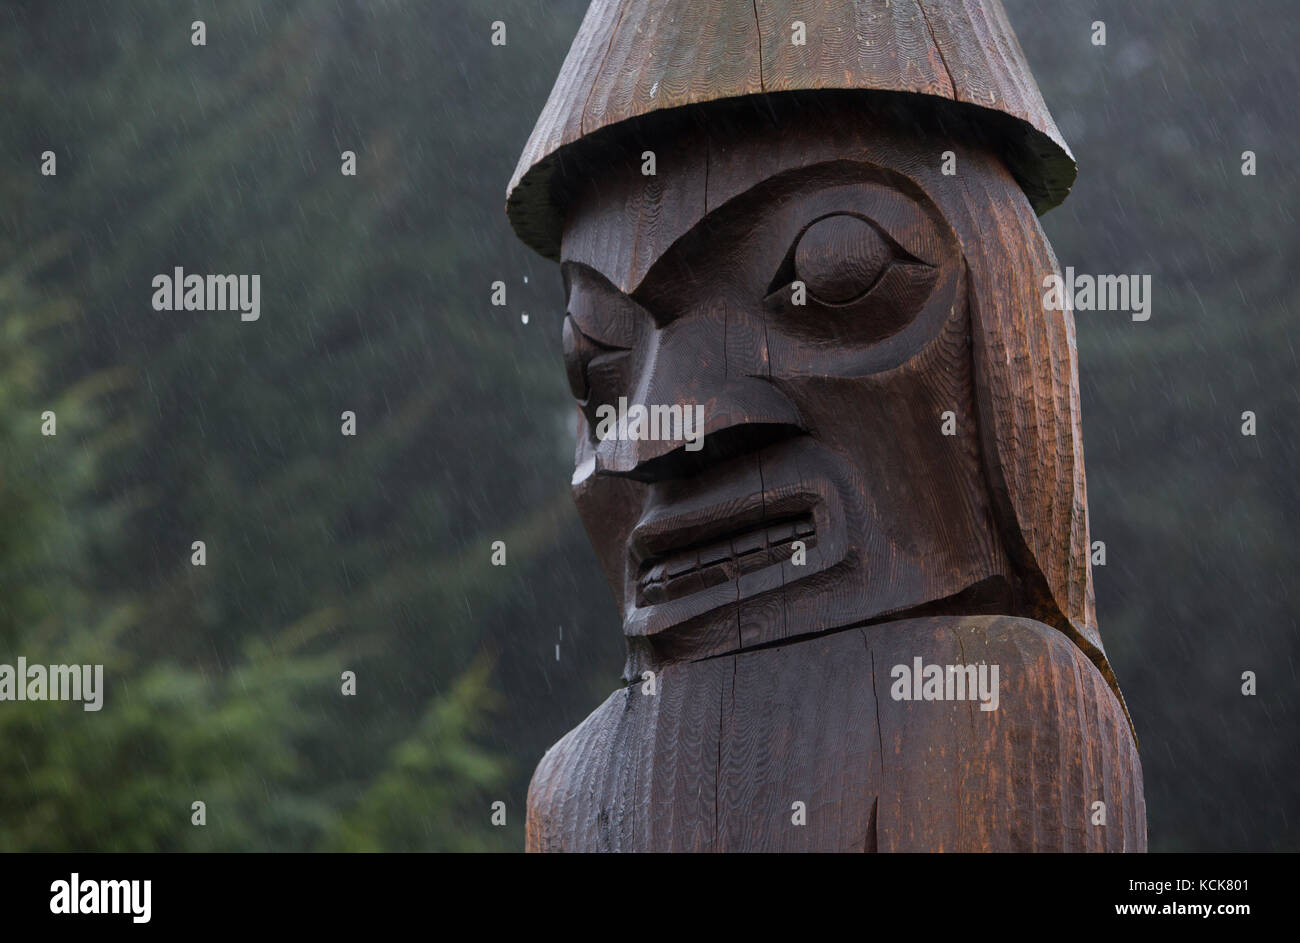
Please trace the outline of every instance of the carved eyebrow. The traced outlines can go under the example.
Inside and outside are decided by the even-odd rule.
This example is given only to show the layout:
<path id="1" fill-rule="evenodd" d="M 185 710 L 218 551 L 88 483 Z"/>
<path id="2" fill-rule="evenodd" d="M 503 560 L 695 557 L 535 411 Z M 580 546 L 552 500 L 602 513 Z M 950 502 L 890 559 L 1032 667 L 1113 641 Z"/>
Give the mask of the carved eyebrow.
<path id="1" fill-rule="evenodd" d="M 915 205 L 919 217 L 929 216 L 911 190 L 919 188 L 899 184 L 909 181 L 902 175 L 868 162 L 848 159 L 836 159 L 783 170 L 756 183 L 688 222 L 683 232 L 655 256 L 628 295 L 653 311 L 652 298 L 664 288 L 663 281 L 670 280 L 674 257 L 684 244 L 699 238 L 710 229 L 721 231 L 745 220 L 747 216 L 755 219 L 755 226 L 744 227 L 746 232 L 753 231 L 760 219 L 772 215 L 774 200 L 778 207 L 786 208 L 790 199 L 803 203 L 815 200 L 823 191 L 855 183 L 875 184 L 892 190 L 899 198 Z M 790 240 L 811 221 L 794 214 Z M 904 251 L 916 255 L 885 226 L 873 223 Z M 802 191 L 809 182 L 817 183 L 814 189 Z M 783 257 L 788 247 L 782 244 L 780 250 Z"/>
<path id="2" fill-rule="evenodd" d="M 754 183 L 743 191 L 706 211 L 705 200 L 698 198 L 687 201 L 666 197 L 654 200 L 654 213 L 645 203 L 646 193 L 632 193 L 612 217 L 598 211 L 592 219 L 580 221 L 574 241 L 566 240 L 563 265 L 580 265 L 614 288 L 632 296 L 642 289 L 653 268 L 685 238 L 700 228 L 734 212 L 734 204 L 761 189 L 784 188 L 791 179 L 803 177 L 836 162 L 823 162 L 812 166 L 788 168 Z M 625 226 L 629 223 L 635 228 L 632 232 L 610 232 L 609 225 Z M 864 164 L 849 163 L 861 173 Z M 623 254 L 611 246 L 622 242 Z M 659 213 L 669 205 L 672 211 Z M 654 251 L 656 242 L 663 246 Z M 633 257 L 625 257 L 630 249 Z"/>
<path id="3" fill-rule="evenodd" d="M 603 274 L 588 264 L 572 260 L 561 262 L 561 269 L 566 291 L 566 307 L 568 315 L 590 339 L 606 347 L 628 349 L 635 346 L 642 312 L 636 301 L 619 289 Z M 584 303 L 594 294 L 609 303 L 591 305 Z"/>
<path id="4" fill-rule="evenodd" d="M 774 190 L 795 186 L 806 177 L 814 175 L 817 169 L 837 162 L 825 162 L 820 164 L 785 169 L 769 177 L 762 179 L 713 208 L 685 220 L 682 232 L 666 246 L 658 252 L 628 293 L 635 297 L 641 297 L 643 291 L 665 259 L 670 258 L 682 243 L 694 237 L 698 238 L 700 231 L 717 225 L 745 212 L 758 214 L 763 212 L 763 203 L 748 208 L 741 205 L 759 191 Z"/>
<path id="5" fill-rule="evenodd" d="M 626 297 L 626 293 L 617 287 L 610 278 L 589 263 L 576 260 L 565 260 L 560 263 L 560 267 L 565 289 L 567 302 L 572 295 L 575 282 L 590 281 L 598 288 Z"/>

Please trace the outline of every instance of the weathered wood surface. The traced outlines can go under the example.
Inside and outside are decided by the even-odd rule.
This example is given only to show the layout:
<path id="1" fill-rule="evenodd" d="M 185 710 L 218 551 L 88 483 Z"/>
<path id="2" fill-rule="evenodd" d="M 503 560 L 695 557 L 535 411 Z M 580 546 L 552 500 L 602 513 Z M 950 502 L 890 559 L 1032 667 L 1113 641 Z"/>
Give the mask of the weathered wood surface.
<path id="1" fill-rule="evenodd" d="M 593 0 L 508 188 L 508 212 L 520 238 L 548 257 L 557 258 L 564 202 L 554 191 L 574 169 L 565 165 L 569 147 L 598 131 L 651 112 L 760 93 L 842 89 L 914 93 L 976 109 L 980 120 L 998 120 L 1000 152 L 1039 213 L 1062 202 L 1075 178 L 1074 161 L 1029 74 L 1021 49 L 998 0 L 658 0 Z M 805 24 L 806 44 L 792 43 L 794 22 Z"/>
<path id="2" fill-rule="evenodd" d="M 1081 643 L 1109 678 L 1093 609 L 1073 321 L 1069 313 L 1043 311 L 1041 279 L 1057 269 L 1054 256 L 1022 194 L 997 159 L 981 148 L 844 103 L 811 109 L 742 103 L 714 105 L 700 121 L 666 121 L 629 141 L 627 154 L 607 153 L 590 186 L 576 197 L 563 243 L 570 318 L 598 342 L 630 353 L 603 356 L 585 410 L 623 394 L 646 403 L 703 403 L 713 442 L 779 426 L 829 444 L 853 468 L 851 490 L 870 502 L 890 501 L 847 541 L 870 548 L 883 580 L 864 596 L 873 604 L 863 619 L 950 596 L 1013 570 L 1018 612 L 1059 627 Z M 860 305 L 773 308 L 770 289 L 803 226 L 824 214 L 854 213 L 920 265 L 902 265 Z M 634 453 L 646 461 L 680 449 L 680 443 L 609 441 L 587 451 L 588 423 L 576 463 L 600 470 L 624 470 Z M 642 176 L 639 153 L 655 141 L 659 174 Z M 938 416 L 947 409 L 957 414 L 957 436 L 941 437 Z M 626 550 L 594 533 L 600 556 L 621 559 Z M 939 154 L 953 149 L 962 173 L 944 177 Z M 904 323 L 883 339 L 869 333 L 891 317 Z M 639 509 L 649 498 L 644 488 L 634 501 Z"/>
<path id="3" fill-rule="evenodd" d="M 618 691 L 544 756 L 530 787 L 527 844 L 529 851 L 898 852 L 931 851 L 1145 851 L 1145 811 L 1140 767 L 1126 719 L 1097 669 L 1060 633 L 1028 620 L 1000 617 L 913 619 L 835 633 L 818 639 L 663 668 L 657 695 L 642 695 L 640 683 Z M 891 667 L 910 664 L 919 655 L 928 663 L 987 663 L 1001 665 L 999 709 L 982 712 L 977 703 L 893 700 Z M 1094 802 L 1105 802 L 1106 825 L 1093 825 Z M 806 803 L 806 825 L 792 824 L 796 801 Z"/>
<path id="4" fill-rule="evenodd" d="M 578 407 L 573 496 L 617 602 L 629 651 L 623 689 L 546 755 L 529 790 L 529 847 L 538 850 L 1144 850 L 1142 776 L 1131 725 L 1095 625 L 1073 315 L 1043 308 L 1042 279 L 1058 270 L 1023 183 L 1008 165 L 999 122 L 979 133 L 910 97 L 864 97 L 824 89 L 716 100 L 604 126 L 567 157 L 560 250 L 566 292 L 565 367 Z M 623 19 L 573 64 L 575 83 L 599 55 L 583 108 L 635 108 L 641 33 L 623 34 L 648 8 L 629 2 Z M 887 694 L 890 669 L 918 658 L 928 665 L 997 665 L 1001 684 L 996 711 L 963 701 L 897 701 Z M 681 440 L 598 436 L 599 412 L 618 402 L 703 409 L 703 448 L 693 452 Z M 894 13 L 896 67 L 909 75 L 923 73 L 916 21 Z M 956 15 L 925 31 L 942 48 L 949 31 L 985 29 Z M 846 41 L 836 53 L 850 70 L 877 59 Z M 1023 70 L 998 84 L 1030 101 L 1033 82 Z M 723 22 L 700 38 L 698 49 L 714 51 Z M 793 802 L 806 803 L 807 825 L 792 824 Z M 1106 825 L 1093 823 L 1093 802 L 1106 803 Z M 645 672 L 652 672 L 658 693 L 640 693 Z"/>

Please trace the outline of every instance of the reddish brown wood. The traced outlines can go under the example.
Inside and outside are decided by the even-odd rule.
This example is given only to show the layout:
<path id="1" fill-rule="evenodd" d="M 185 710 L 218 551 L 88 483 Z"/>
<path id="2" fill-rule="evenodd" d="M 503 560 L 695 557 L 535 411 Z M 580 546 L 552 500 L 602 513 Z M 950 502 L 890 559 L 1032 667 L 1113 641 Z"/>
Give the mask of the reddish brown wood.
<path id="1" fill-rule="evenodd" d="M 1063 201 L 1075 177 L 1075 164 L 1029 73 L 1022 51 L 998 0 L 708 0 L 593 0 L 546 106 L 525 147 L 507 192 L 511 220 L 520 238 L 549 258 L 557 259 L 566 201 L 555 189 L 581 139 L 636 117 L 679 107 L 762 93 L 816 90 L 863 90 L 913 93 L 959 104 L 999 130 L 995 145 L 1039 213 Z M 805 24 L 806 45 L 792 44 L 792 23 Z"/>
<path id="2" fill-rule="evenodd" d="M 1126 711 L 1095 628 L 1072 317 L 1043 309 L 1041 285 L 1057 264 L 1004 148 L 1005 122 L 979 128 L 920 97 L 860 96 L 827 90 L 727 98 L 608 124 L 604 113 L 636 110 L 636 75 L 713 75 L 723 89 L 744 70 L 699 67 L 727 45 L 728 19 L 687 29 L 646 4 L 627 3 L 593 74 L 586 58 L 566 65 L 599 130 L 563 156 L 565 179 L 545 184 L 563 215 L 560 250 L 568 303 L 564 364 L 580 408 L 574 498 L 618 603 L 628 644 L 626 684 L 545 756 L 529 790 L 528 845 L 535 850 L 1144 850 L 1145 821 L 1140 764 Z M 952 5 L 942 23 L 897 0 L 881 22 L 894 57 L 838 33 L 805 68 L 829 76 L 832 62 L 878 74 L 889 61 L 902 77 L 926 73 L 926 36 L 941 50 L 955 88 L 975 88 L 972 42 L 988 48 L 988 86 L 1008 110 L 1039 99 L 1026 71 L 1012 75 L 1006 25 L 983 4 Z M 890 673 L 919 659 L 925 664 L 998 666 L 998 709 L 984 712 L 973 700 L 895 700 Z M 692 452 L 679 440 L 599 438 L 599 410 L 619 403 L 704 408 L 704 448 Z M 674 100 L 706 90 L 678 82 L 660 88 Z M 763 75 L 784 76 L 784 57 L 764 58 Z M 805 803 L 807 824 L 792 823 L 794 802 Z M 643 174 L 644 151 L 654 151 L 657 173 Z M 956 155 L 956 175 L 943 174 L 945 151 Z M 627 33 L 627 17 L 656 29 Z M 796 282 L 807 287 L 806 304 L 794 303 Z"/>
<path id="3" fill-rule="evenodd" d="M 526 841 L 536 851 L 1145 851 L 1145 812 L 1137 757 L 1124 716 L 1096 668 L 1059 633 L 1031 620 L 985 616 L 907 620 L 835 633 L 804 642 L 663 667 L 659 695 L 642 695 L 639 684 L 618 691 L 546 754 L 534 776 Z M 996 661 L 1006 672 L 998 711 L 984 712 L 968 703 L 896 701 L 890 697 L 890 666 L 909 662 L 920 651 L 935 662 Z M 1106 802 L 1107 826 L 1090 825 L 1095 801 Z M 806 803 L 806 825 L 792 824 L 794 802 Z"/>

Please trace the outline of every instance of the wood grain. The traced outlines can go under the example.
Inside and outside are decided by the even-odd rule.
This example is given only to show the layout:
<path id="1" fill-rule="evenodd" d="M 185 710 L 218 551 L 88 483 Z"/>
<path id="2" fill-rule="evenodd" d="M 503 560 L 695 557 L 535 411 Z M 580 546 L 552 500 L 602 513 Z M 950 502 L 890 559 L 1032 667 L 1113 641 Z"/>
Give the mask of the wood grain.
<path id="1" fill-rule="evenodd" d="M 1002 157 L 1040 214 L 1064 200 L 1075 177 L 1075 163 L 1038 91 L 999 0 L 856 0 L 852 3 L 811 0 L 593 0 L 507 189 L 507 211 L 518 237 L 548 258 L 557 259 L 570 186 L 582 177 L 586 159 L 581 153 L 599 134 L 638 116 L 742 96 L 831 89 L 904 93 L 960 105 L 972 122 L 996 126 Z M 793 45 L 791 25 L 798 20 L 806 26 L 806 45 Z"/>
<path id="2" fill-rule="evenodd" d="M 623 687 L 542 758 L 529 791 L 528 848 L 544 851 L 1144 851 L 1145 807 L 1133 728 L 1095 622 L 1073 314 L 1043 309 L 1041 284 L 1058 264 L 1034 214 L 1035 191 L 1007 147 L 1026 133 L 1006 117 L 1042 107 L 999 6 L 902 0 L 886 5 L 783 3 L 707 8 L 630 1 L 592 6 L 581 54 L 540 126 L 584 142 L 520 167 L 564 166 L 545 191 L 557 218 L 512 216 L 523 237 L 560 254 L 566 291 L 565 368 L 578 408 L 573 495 L 618 607 L 628 652 Z M 996 710 L 970 700 L 898 700 L 894 670 L 921 664 L 999 669 Z M 599 417 L 614 404 L 703 410 L 703 440 L 603 434 Z M 807 20 L 809 47 L 779 48 L 789 17 Z M 860 96 L 877 76 L 917 94 Z M 1002 115 L 973 129 L 964 106 Z M 645 151 L 655 154 L 657 172 L 644 173 Z"/>
<path id="3" fill-rule="evenodd" d="M 617 692 L 546 754 L 530 787 L 527 838 L 529 851 L 882 851 L 1025 852 L 1146 851 L 1145 815 L 1140 764 L 1122 710 L 1095 666 L 1059 633 L 1027 619 L 989 617 L 916 619 L 841 632 L 806 642 L 671 666 L 662 672 L 659 695 L 643 695 L 638 684 Z M 920 656 L 929 664 L 997 663 L 1001 684 L 998 710 L 985 712 L 970 702 L 900 701 L 891 698 L 891 669 Z M 1106 803 L 1106 825 L 1092 825 L 1096 801 Z M 806 805 L 807 824 L 792 824 L 794 802 Z"/>

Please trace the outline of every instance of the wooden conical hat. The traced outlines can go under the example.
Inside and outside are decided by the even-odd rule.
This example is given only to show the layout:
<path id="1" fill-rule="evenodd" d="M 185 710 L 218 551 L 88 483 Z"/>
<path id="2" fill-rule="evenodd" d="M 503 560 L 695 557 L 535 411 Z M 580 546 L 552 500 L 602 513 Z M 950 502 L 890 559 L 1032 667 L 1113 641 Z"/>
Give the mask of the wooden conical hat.
<path id="1" fill-rule="evenodd" d="M 992 137 L 1036 212 L 1042 213 L 1064 200 L 1076 175 L 1074 159 L 1046 108 L 999 0 L 593 0 L 507 189 L 507 213 L 519 238 L 545 256 L 557 259 L 564 220 L 564 157 L 596 132 L 649 113 L 742 96 L 823 89 L 908 92 L 956 102 L 969 117 L 995 127 Z M 795 22 L 803 22 L 806 44 L 795 45 Z"/>

